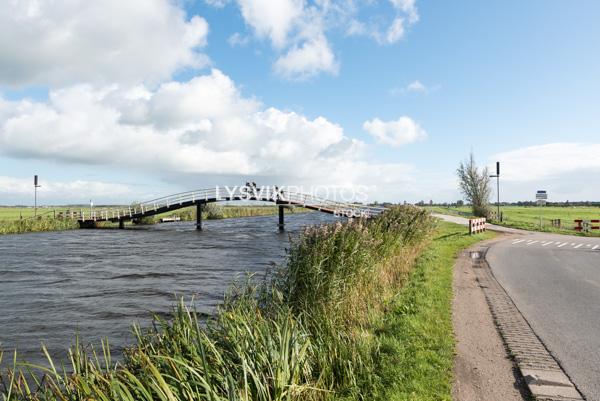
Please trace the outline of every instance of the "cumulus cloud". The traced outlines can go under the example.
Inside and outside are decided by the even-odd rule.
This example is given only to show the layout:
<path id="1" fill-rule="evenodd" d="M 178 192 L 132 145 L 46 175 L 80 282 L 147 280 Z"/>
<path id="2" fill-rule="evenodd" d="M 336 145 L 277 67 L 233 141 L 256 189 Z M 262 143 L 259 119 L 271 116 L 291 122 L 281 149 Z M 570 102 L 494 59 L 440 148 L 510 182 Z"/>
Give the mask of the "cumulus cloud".
<path id="1" fill-rule="evenodd" d="M 398 120 L 389 121 L 385 122 L 377 118 L 364 122 L 363 129 L 373 136 L 380 143 L 389 145 L 394 147 L 398 147 L 425 139 L 427 135 L 426 131 L 420 127 L 417 123 L 410 118 L 402 115 Z"/>
<path id="2" fill-rule="evenodd" d="M 280 76 L 291 80 L 311 78 L 321 73 L 337 74 L 338 69 L 338 63 L 330 44 L 325 34 L 326 24 L 324 20 L 326 12 L 323 5 L 310 5 L 303 0 L 282 0 L 275 2 L 268 0 L 238 0 L 242 16 L 257 38 L 270 41 L 274 49 L 279 53 L 274 65 L 274 71 Z"/>
<path id="3" fill-rule="evenodd" d="M 202 17 L 195 16 L 187 20 L 184 11 L 169 0 L 130 0 L 126 2 L 110 0 L 100 2 L 80 0 L 54 2 L 45 0 L 6 1 L 0 9 L 0 84 L 14 87 L 26 85 L 50 85 L 55 86 L 70 85 L 78 82 L 111 83 L 151 82 L 156 83 L 171 76 L 177 70 L 183 68 L 199 68 L 207 65 L 208 58 L 197 50 L 206 44 L 208 24 Z"/>
<path id="4" fill-rule="evenodd" d="M 324 36 L 320 36 L 311 41 L 305 42 L 299 47 L 293 47 L 284 55 L 277 60 L 274 66 L 276 73 L 289 79 L 306 79 L 314 76 L 322 72 L 328 72 L 334 75 L 338 73 L 339 66 L 331 49 L 327 41 Z"/>
<path id="5" fill-rule="evenodd" d="M 407 29 L 418 21 L 419 17 L 414 0 L 391 0 L 387 3 L 391 12 L 362 20 L 361 9 L 368 9 L 373 5 L 369 2 L 361 3 L 345 0 L 334 0 L 309 2 L 305 0 L 279 0 L 275 2 L 268 0 L 237 0 L 241 15 L 256 37 L 270 42 L 277 53 L 274 70 L 279 75 L 288 79 L 305 79 L 324 73 L 335 75 L 339 69 L 339 62 L 327 36 L 328 31 L 338 30 L 348 35 L 364 35 L 374 38 L 379 44 L 393 44 L 404 37 Z"/>
<path id="6" fill-rule="evenodd" d="M 178 175 L 213 176 L 229 176 L 252 175 L 277 182 L 328 185 L 384 185 L 390 180 L 398 183 L 410 180 L 411 167 L 401 163 L 382 164 L 370 161 L 364 157 L 366 144 L 346 136 L 341 126 L 322 117 L 310 118 L 295 112 L 264 106 L 253 98 L 243 96 L 230 78 L 218 70 L 213 70 L 210 74 L 198 76 L 187 82 L 167 82 L 152 90 L 142 86 L 111 86 L 99 88 L 88 85 L 79 85 L 51 91 L 47 102 L 0 100 L 0 154 L 14 158 L 31 158 L 56 161 L 67 164 L 89 164 L 116 167 L 153 175 L 165 179 Z"/>
<path id="7" fill-rule="evenodd" d="M 304 0 L 280 0 L 274 2 L 270 0 L 240 0 L 238 1 L 242 15 L 247 24 L 252 28 L 258 37 L 263 38 L 268 38 L 276 47 L 281 48 L 287 44 L 288 36 L 305 12 Z"/>

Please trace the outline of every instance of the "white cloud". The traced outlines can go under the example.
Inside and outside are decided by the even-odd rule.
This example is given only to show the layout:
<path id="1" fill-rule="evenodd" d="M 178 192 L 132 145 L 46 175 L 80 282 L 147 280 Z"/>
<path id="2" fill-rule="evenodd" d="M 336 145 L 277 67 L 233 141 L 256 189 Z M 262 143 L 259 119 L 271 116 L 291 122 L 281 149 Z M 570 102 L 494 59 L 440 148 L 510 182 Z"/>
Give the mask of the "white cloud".
<path id="1" fill-rule="evenodd" d="M 310 41 L 305 42 L 299 47 L 293 47 L 284 55 L 277 59 L 274 68 L 277 74 L 289 79 L 305 79 L 310 78 L 322 72 L 327 72 L 334 75 L 338 73 L 339 66 L 331 49 L 326 39 L 322 35 Z"/>
<path id="2" fill-rule="evenodd" d="M 229 0 L 204 0 L 204 2 L 210 6 L 217 8 L 222 8 L 229 3 Z"/>
<path id="3" fill-rule="evenodd" d="M 277 54 L 274 69 L 277 74 L 288 79 L 305 79 L 322 73 L 335 74 L 339 71 L 339 63 L 326 34 L 332 30 L 339 30 L 347 35 L 368 35 L 381 44 L 393 44 L 404 37 L 407 29 L 418 21 L 419 17 L 414 0 L 391 0 L 388 4 L 392 11 L 387 15 L 371 16 L 365 21 L 361 20 L 360 12 L 362 8 L 368 8 L 373 5 L 369 2 L 362 3 L 349 0 L 331 0 L 310 2 L 303 0 L 237 0 L 242 16 L 257 38 L 270 41 Z"/>
<path id="4" fill-rule="evenodd" d="M 416 0 L 390 0 L 390 2 L 397 10 L 401 11 L 407 15 L 410 24 L 416 23 L 419 19 L 418 12 L 416 6 Z"/>
<path id="5" fill-rule="evenodd" d="M 441 85 L 438 84 L 430 86 L 425 84 L 418 80 L 416 80 L 404 86 L 391 88 L 389 92 L 392 96 L 400 95 L 404 95 L 409 93 L 413 93 L 424 94 L 426 95 L 437 91 L 441 89 Z"/>
<path id="6" fill-rule="evenodd" d="M 82 81 L 99 83 L 126 82 L 145 82 L 156 83 L 171 76 L 176 70 L 189 67 L 198 68 L 207 65 L 208 58 L 196 50 L 205 45 L 208 31 L 208 23 L 198 15 L 186 21 L 185 12 L 169 0 L 130 0 L 126 2 L 110 0 L 100 2 L 80 0 L 54 2 L 46 0 L 6 1 L 0 9 L 0 83 L 8 86 L 37 85 L 68 85 Z"/>
<path id="7" fill-rule="evenodd" d="M 386 37 L 386 41 L 389 43 L 394 43 L 403 37 L 405 32 L 404 23 L 404 18 L 400 17 L 396 17 L 388 29 Z"/>
<path id="8" fill-rule="evenodd" d="M 378 43 L 382 45 L 390 45 L 395 43 L 404 38 L 408 29 L 419 21 L 419 14 L 417 9 L 415 0 L 390 0 L 389 3 L 392 6 L 393 12 L 389 14 L 392 16 L 391 21 L 386 25 L 386 18 L 372 18 L 366 21 L 362 21 L 355 15 L 347 21 L 346 35 L 364 35 L 372 37 Z"/>
<path id="9" fill-rule="evenodd" d="M 274 46 L 281 48 L 287 44 L 289 34 L 292 29 L 305 12 L 303 0 L 280 0 L 276 1 L 268 0 L 238 0 L 242 15 L 247 24 L 250 25 L 258 37 L 270 39 Z"/>
<path id="10" fill-rule="evenodd" d="M 423 84 L 419 81 L 417 80 L 407 85 L 407 91 L 412 92 L 417 92 L 426 93 L 428 92 L 428 88 Z"/>
<path id="11" fill-rule="evenodd" d="M 501 162 L 502 168 L 501 175 L 503 180 L 519 182 L 527 182 L 550 179 L 569 173 L 578 172 L 600 172 L 600 144 L 566 143 L 552 143 L 548 144 L 526 147 L 496 154 L 490 158 Z"/>
<path id="12" fill-rule="evenodd" d="M 210 74 L 197 77 L 187 82 L 167 82 L 152 90 L 142 86 L 111 86 L 98 88 L 88 85 L 79 85 L 51 91 L 48 102 L 16 101 L 0 100 L 0 154 L 8 157 L 58 161 L 67 165 L 88 164 L 120 168 L 166 180 L 178 176 L 208 177 L 249 175 L 278 183 L 333 185 L 368 185 L 380 193 L 381 200 L 388 184 L 409 183 L 412 167 L 402 163 L 381 164 L 366 159 L 363 150 L 368 145 L 345 135 L 342 127 L 322 117 L 310 118 L 297 113 L 264 106 L 254 99 L 242 96 L 231 78 L 214 69 Z"/>
<path id="13" fill-rule="evenodd" d="M 376 138 L 379 143 L 386 144 L 394 147 L 398 147 L 407 144 L 413 143 L 420 140 L 424 140 L 427 136 L 427 133 L 414 121 L 410 118 L 402 115 L 398 120 L 385 122 L 377 118 L 364 122 L 363 129 Z"/>
<path id="14" fill-rule="evenodd" d="M 321 73 L 337 74 L 338 68 L 338 63 L 325 34 L 325 4 L 309 5 L 303 0 L 280 0 L 275 2 L 268 0 L 238 0 L 242 16 L 257 38 L 269 40 L 279 55 L 274 64 L 274 70 L 279 76 L 292 80 L 301 80 L 313 77 Z"/>
<path id="15" fill-rule="evenodd" d="M 239 33 L 237 32 L 233 34 L 228 38 L 228 42 L 231 47 L 242 46 L 246 46 L 249 42 L 250 38 L 246 36 L 243 36 Z"/>

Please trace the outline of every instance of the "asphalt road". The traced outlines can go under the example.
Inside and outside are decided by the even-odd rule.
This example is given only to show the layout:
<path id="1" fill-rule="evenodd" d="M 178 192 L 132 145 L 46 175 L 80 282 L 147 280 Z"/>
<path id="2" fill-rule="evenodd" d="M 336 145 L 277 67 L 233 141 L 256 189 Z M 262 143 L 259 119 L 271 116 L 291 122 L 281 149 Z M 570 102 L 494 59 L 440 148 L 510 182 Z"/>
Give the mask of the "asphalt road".
<path id="1" fill-rule="evenodd" d="M 490 247 L 487 254 L 487 260 L 495 276 L 539 337 L 588 401 L 600 401 L 600 238 L 594 238 L 530 232 L 500 228 L 499 230 L 513 234 Z M 445 220 L 464 224 L 466 219 L 445 215 Z"/>

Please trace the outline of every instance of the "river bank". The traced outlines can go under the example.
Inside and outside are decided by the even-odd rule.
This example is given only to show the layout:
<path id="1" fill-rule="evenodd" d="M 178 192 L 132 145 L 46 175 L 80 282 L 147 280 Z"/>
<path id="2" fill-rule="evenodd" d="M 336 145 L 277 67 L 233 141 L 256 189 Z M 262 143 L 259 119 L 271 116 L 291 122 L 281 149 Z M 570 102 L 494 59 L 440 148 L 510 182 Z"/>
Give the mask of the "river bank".
<path id="1" fill-rule="evenodd" d="M 57 231 L 78 229 L 79 225 L 76 220 L 57 217 L 69 209 L 66 207 L 46 208 L 40 209 L 38 216 L 33 218 L 33 208 L 13 207 L 0 207 L 0 234 L 16 234 L 34 232 Z M 278 211 L 278 206 L 262 206 L 258 205 L 248 206 L 229 205 L 225 206 L 210 203 L 203 214 L 204 219 L 216 219 L 276 215 Z M 146 225 L 160 223 L 160 218 L 171 217 L 176 217 L 183 221 L 196 221 L 196 208 L 185 208 L 176 211 L 149 217 L 137 223 Z M 99 224 L 99 228 L 118 228 L 118 223 L 103 222 Z M 291 213 L 306 212 L 305 208 L 291 208 L 285 211 Z M 127 225 L 135 224 L 127 221 Z"/>

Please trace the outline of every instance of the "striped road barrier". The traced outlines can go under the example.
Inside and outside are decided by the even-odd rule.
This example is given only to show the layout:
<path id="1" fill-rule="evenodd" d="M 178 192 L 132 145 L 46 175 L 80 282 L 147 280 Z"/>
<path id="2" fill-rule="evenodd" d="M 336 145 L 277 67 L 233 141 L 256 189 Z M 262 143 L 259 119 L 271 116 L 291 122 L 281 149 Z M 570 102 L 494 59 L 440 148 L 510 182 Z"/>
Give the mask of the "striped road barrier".
<path id="1" fill-rule="evenodd" d="M 592 230 L 598 230 L 600 229 L 600 225 L 592 225 L 595 223 L 600 223 L 600 219 L 590 220 L 576 219 L 578 220 L 574 220 L 575 224 L 576 224 L 574 228 L 576 231 L 583 232 L 589 232 Z"/>
<path id="2" fill-rule="evenodd" d="M 469 219 L 469 234 L 474 234 L 478 233 L 483 232 L 486 230 L 486 219 L 484 218 L 477 218 L 475 219 Z"/>

